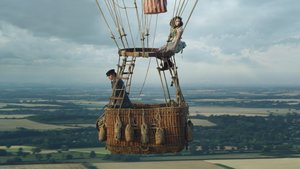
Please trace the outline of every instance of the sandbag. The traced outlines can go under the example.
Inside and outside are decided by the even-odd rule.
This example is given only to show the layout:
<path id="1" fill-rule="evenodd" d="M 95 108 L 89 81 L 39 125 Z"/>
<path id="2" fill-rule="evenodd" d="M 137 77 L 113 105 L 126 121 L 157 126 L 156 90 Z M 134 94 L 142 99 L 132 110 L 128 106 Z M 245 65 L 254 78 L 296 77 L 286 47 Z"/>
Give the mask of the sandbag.
<path id="1" fill-rule="evenodd" d="M 163 145 L 165 143 L 164 130 L 163 128 L 157 128 L 156 130 L 155 137 L 155 141 L 156 145 Z"/>
<path id="2" fill-rule="evenodd" d="M 106 140 L 106 129 L 105 125 L 101 125 L 103 126 L 100 126 L 98 133 L 98 140 L 101 142 Z"/>
<path id="3" fill-rule="evenodd" d="M 141 143 L 144 144 L 145 144 L 149 142 L 148 129 L 148 128 L 147 124 L 143 123 L 141 125 Z"/>
<path id="4" fill-rule="evenodd" d="M 122 123 L 118 114 L 114 127 L 114 139 L 116 140 L 120 140 L 121 138 L 121 133 Z"/>
<path id="5" fill-rule="evenodd" d="M 125 139 L 128 143 L 129 142 L 134 140 L 134 130 L 131 124 L 127 124 L 125 130 Z"/>
<path id="6" fill-rule="evenodd" d="M 193 130 L 193 124 L 190 119 L 187 123 L 187 141 L 189 141 L 189 142 L 193 140 L 193 134 L 192 136 Z"/>

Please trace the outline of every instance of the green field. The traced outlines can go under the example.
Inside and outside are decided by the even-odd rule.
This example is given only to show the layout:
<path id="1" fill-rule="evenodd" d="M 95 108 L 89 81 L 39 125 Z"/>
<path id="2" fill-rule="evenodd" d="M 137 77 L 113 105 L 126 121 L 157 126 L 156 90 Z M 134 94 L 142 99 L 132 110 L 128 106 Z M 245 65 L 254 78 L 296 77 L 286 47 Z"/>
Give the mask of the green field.
<path id="1" fill-rule="evenodd" d="M 0 119 L 19 119 L 26 118 L 32 116 L 34 115 L 32 114 L 24 114 L 26 115 L 22 114 L 18 114 L 8 115 L 4 115 L 0 114 Z"/>
<path id="2" fill-rule="evenodd" d="M 225 169 L 222 167 L 218 166 L 211 163 L 200 160 L 190 161 L 186 160 L 188 161 L 165 161 L 145 162 L 116 162 L 98 163 L 94 163 L 94 165 L 98 167 L 100 169 Z"/>
<path id="3" fill-rule="evenodd" d="M 201 160 L 171 161 L 166 161 L 144 162 L 110 162 L 92 163 L 99 169 L 159 169 L 227 169 L 221 166 L 227 166 L 236 169 L 295 169 L 299 168 L 300 164 L 300 158 L 275 158 L 273 159 L 252 159 L 230 160 L 232 159 L 226 160 L 204 160 L 206 161 Z M 67 163 L 63 164 L 43 164 L 21 165 L 1 165 L 0 169 L 86 169 L 86 167 L 79 163 Z"/>
<path id="4" fill-rule="evenodd" d="M 22 148 L 24 152 L 30 152 L 32 148 L 35 148 L 32 146 L 28 146 L 20 145 L 22 146 L 15 145 L 14 146 L 10 146 L 8 149 L 6 146 L 0 146 L 0 149 L 3 149 L 9 152 L 16 152 L 20 149 L 18 148 Z"/>
<path id="5" fill-rule="evenodd" d="M 14 102 L 10 103 L 1 103 L 0 101 L 0 111 L 13 111 L 18 110 L 21 108 L 20 107 L 24 110 L 38 110 L 44 107 L 47 107 L 47 111 L 52 111 L 61 110 L 59 109 L 63 107 L 62 105 L 59 105 L 59 103 L 70 103 L 75 104 L 80 106 L 84 106 L 89 110 L 96 110 L 100 109 L 105 105 L 107 104 L 107 101 L 99 101 L 79 100 L 56 100 L 58 104 L 56 104 L 47 103 L 48 100 L 32 99 L 34 100 L 30 100 L 24 101 L 26 102 L 21 101 L 17 103 Z M 16 108 L 9 107 L 9 108 L 5 106 L 16 106 Z"/>
<path id="6" fill-rule="evenodd" d="M 191 119 L 192 122 L 194 126 L 206 126 L 204 127 L 216 126 L 216 124 L 211 122 L 207 120 L 201 119 Z"/>
<path id="7" fill-rule="evenodd" d="M 29 107 L 62 107 L 60 105 L 50 104 L 43 104 L 37 103 L 39 104 L 31 103 L 9 103 L 8 105 L 16 106 Z"/>
<path id="8" fill-rule="evenodd" d="M 58 102 L 67 103 L 72 103 L 80 105 L 85 105 L 94 106 L 98 106 L 98 107 L 102 105 L 104 106 L 105 105 L 109 102 L 105 101 L 96 101 L 80 100 L 57 100 Z"/>
<path id="9" fill-rule="evenodd" d="M 88 148 L 82 148 L 70 149 L 69 151 L 77 152 L 86 153 L 91 153 L 89 152 L 93 151 L 97 154 L 110 154 L 110 152 L 103 147 L 90 147 Z"/>
<path id="10" fill-rule="evenodd" d="M 4 103 L 1 103 L 0 101 L 0 110 L 3 106 L 4 107 L 8 104 Z"/>
<path id="11" fill-rule="evenodd" d="M 81 164 L 34 164 L 32 165 L 12 165 L 4 166 L 0 166 L 0 169 L 86 169 L 86 167 L 85 167 Z"/>
<path id="12" fill-rule="evenodd" d="M 229 107 L 207 107 L 204 106 L 200 107 L 190 107 L 189 109 L 191 117 L 192 116 L 194 116 L 198 114 L 201 115 L 209 116 L 212 115 L 236 115 L 255 116 L 267 116 L 271 113 L 279 115 L 281 115 L 293 112 L 300 113 L 300 110 L 293 109 L 279 108 L 249 108 Z"/>
<path id="13" fill-rule="evenodd" d="M 221 164 L 232 167 L 232 168 L 241 169 L 296 169 L 300 168 L 300 158 L 275 158 L 273 159 L 235 159 L 225 160 L 205 160 L 208 162 L 217 164 Z"/>
<path id="14" fill-rule="evenodd" d="M 9 131 L 16 130 L 20 128 L 32 129 L 39 130 L 45 130 L 58 129 L 75 128 L 73 127 L 64 126 L 58 125 L 53 125 L 40 123 L 28 120 L 29 119 L 0 119 L 0 131 Z"/>

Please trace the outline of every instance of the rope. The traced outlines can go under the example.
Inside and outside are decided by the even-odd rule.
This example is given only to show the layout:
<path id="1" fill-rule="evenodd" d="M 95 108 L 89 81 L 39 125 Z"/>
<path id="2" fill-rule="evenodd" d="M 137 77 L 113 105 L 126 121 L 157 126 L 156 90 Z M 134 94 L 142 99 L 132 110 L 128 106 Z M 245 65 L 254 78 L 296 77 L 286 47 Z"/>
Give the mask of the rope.
<path id="1" fill-rule="evenodd" d="M 124 0 L 123 1 L 123 2 L 126 14 L 127 22 L 129 29 L 130 34 L 132 42 L 132 43 L 135 49 L 135 45 L 132 32 L 131 27 L 129 23 L 129 19 L 127 9 L 126 11 L 127 6 L 126 8 Z"/>
<path id="2" fill-rule="evenodd" d="M 139 93 L 139 96 L 141 96 L 143 90 L 147 79 L 148 77 L 150 67 L 151 61 L 151 59 L 149 59 L 149 60 L 146 73 L 142 86 Z"/>
<path id="3" fill-rule="evenodd" d="M 116 17 L 115 19 L 114 16 L 112 6 L 110 3 L 111 1 L 104 0 L 106 1 L 104 1 L 106 5 L 106 6 L 112 20 L 116 27 L 117 25 Z"/>
<path id="4" fill-rule="evenodd" d="M 142 123 L 145 124 L 146 124 L 145 119 L 145 109 L 141 109 L 143 110 L 142 115 Z"/>
<path id="5" fill-rule="evenodd" d="M 184 8 L 185 4 L 187 4 L 186 0 L 183 0 L 181 5 L 180 6 L 180 7 L 177 14 L 179 16 L 181 16 L 182 12 L 183 14 L 183 10 L 185 7 Z"/>
<path id="6" fill-rule="evenodd" d="M 165 101 L 165 103 L 167 103 L 167 99 L 165 98 L 167 98 L 165 88 L 162 77 L 161 76 L 161 72 L 162 71 L 158 70 L 161 83 L 164 95 Z M 156 58 L 157 65 L 159 68 L 158 58 Z M 161 60 L 161 62 L 162 62 L 162 61 Z"/>
<path id="7" fill-rule="evenodd" d="M 116 12 L 116 16 L 117 15 L 119 19 L 118 18 L 120 27 L 121 35 L 120 37 L 122 42 L 124 39 L 128 48 L 129 45 L 127 40 L 127 36 L 125 32 L 124 27 L 123 21 L 120 10 L 123 9 L 127 10 L 126 9 L 126 7 L 122 8 L 117 7 L 119 6 L 118 3 L 117 3 L 114 1 L 113 1 L 115 5 Z"/>
<path id="8" fill-rule="evenodd" d="M 187 6 L 188 2 L 189 2 L 191 1 L 187 1 L 182 9 L 182 10 L 179 14 L 179 16 L 183 16 L 182 15 L 185 10 Z"/>
<path id="9" fill-rule="evenodd" d="M 141 17 L 142 29 L 142 33 L 143 37 L 142 38 L 144 44 L 145 42 L 144 42 L 146 38 L 144 37 L 148 36 L 146 34 L 146 29 L 147 25 L 146 27 L 147 19 L 148 18 L 145 14 L 144 15 L 142 11 L 141 13 Z M 147 45 L 146 43 L 146 46 L 145 45 L 145 44 L 142 46 L 143 48 L 146 47 Z"/>
<path id="10" fill-rule="evenodd" d="M 131 124 L 131 111 L 129 109 L 128 118 L 128 124 Z"/>
<path id="11" fill-rule="evenodd" d="M 146 46 L 149 47 L 149 34 L 150 36 L 149 31 L 152 17 L 151 15 L 150 18 L 145 15 L 144 14 L 145 18 L 145 28 L 144 28 L 146 40 L 147 40 Z"/>
<path id="12" fill-rule="evenodd" d="M 135 10 L 136 8 L 136 13 L 138 24 L 140 34 L 141 38 L 140 36 L 141 41 L 143 36 L 142 37 L 142 32 L 141 28 L 142 30 L 139 16 L 139 13 L 137 7 L 136 0 L 134 0 Z M 144 47 L 144 42 L 142 42 L 142 47 Z"/>
<path id="13" fill-rule="evenodd" d="M 115 38 L 115 36 L 112 31 L 112 30 L 109 25 L 107 20 L 103 12 L 102 8 L 101 8 L 99 3 L 98 0 L 96 0 L 96 3 L 101 14 L 106 24 L 106 25 L 108 28 L 112 36 L 111 37 L 115 43 L 119 50 L 120 48 Z"/>
<path id="14" fill-rule="evenodd" d="M 175 4 L 177 4 L 177 0 L 175 0 L 175 3 L 174 4 L 172 17 L 176 16 L 175 15 L 174 13 L 177 5 Z"/>
<path id="15" fill-rule="evenodd" d="M 121 9 L 125 10 L 125 13 L 127 13 L 127 9 L 125 5 L 123 6 L 125 7 L 121 8 L 119 7 L 118 9 L 120 10 L 117 10 L 119 18 L 121 18 L 120 20 L 121 26 L 121 32 L 122 30 L 121 34 L 122 32 L 121 36 L 122 34 L 121 39 L 123 39 L 124 38 L 126 42 L 128 48 L 129 46 L 129 44 L 127 38 L 127 34 L 125 33 L 124 26 L 122 19 L 121 13 L 120 11 Z M 118 7 L 119 6 L 118 3 L 116 3 L 114 4 Z M 126 21 L 127 19 L 127 22 L 129 22 L 127 17 Z M 129 23 L 128 26 L 129 27 L 130 27 Z"/>
<path id="16" fill-rule="evenodd" d="M 165 83 L 165 87 L 166 85 L 168 99 L 171 100 L 170 94 L 167 81 L 166 76 L 164 70 L 163 72 Z"/>
<path id="17" fill-rule="evenodd" d="M 198 0 L 196 0 L 191 12 L 190 13 L 190 14 L 183 29 L 184 31 L 185 29 L 185 28 L 187 25 L 191 17 L 192 13 L 193 13 L 196 6 L 198 2 Z"/>
<path id="18" fill-rule="evenodd" d="M 152 21 L 152 15 L 145 15 L 142 11 L 140 14 L 141 8 L 144 12 L 144 5 L 138 9 L 138 5 L 136 0 L 133 1 L 134 7 L 128 7 L 125 4 L 129 1 L 121 0 L 104 0 L 107 8 L 108 13 L 109 13 L 112 20 L 111 23 L 115 25 L 117 31 L 113 32 L 110 26 L 98 1 L 96 0 L 99 10 L 107 26 L 118 49 L 122 46 L 125 48 L 126 46 L 130 46 L 127 38 L 126 31 L 128 30 L 134 49 L 138 45 L 133 34 L 137 32 L 134 32 L 130 23 L 133 20 L 130 18 L 128 8 L 134 8 L 136 15 L 136 19 L 138 26 L 137 36 L 139 36 L 140 42 L 144 53 L 144 48 L 150 46 L 149 42 L 150 40 L 150 28 L 152 29 L 151 23 Z M 189 0 L 175 0 L 174 4 L 173 15 L 180 16 L 184 13 L 187 8 L 188 3 L 189 5 Z M 165 72 L 163 72 L 163 77 L 160 70 L 159 74 L 164 94 L 166 103 L 167 103 L 167 99 L 171 99 L 166 76 Z M 151 59 L 149 59 L 147 69 L 143 83 L 139 94 L 141 95 L 146 83 L 149 73 L 151 63 Z M 186 23 L 184 26 L 183 30 L 185 29 L 198 2 L 198 0 L 194 0 L 196 1 L 191 1 L 189 7 L 193 4 L 192 9 L 188 16 Z M 152 46 L 154 46 L 156 35 L 157 23 L 158 19 L 158 15 L 156 15 L 156 19 L 153 39 Z M 124 68 L 120 64 L 120 59 L 119 57 L 118 72 L 122 72 Z M 114 33 L 118 33 L 120 37 L 120 41 L 115 39 Z M 172 75 L 172 70 L 177 75 L 176 69 L 170 69 Z M 157 66 L 159 66 L 159 62 L 157 58 L 156 59 Z M 141 0 L 141 4 L 143 4 L 144 0 Z M 126 18 L 127 22 L 122 20 Z M 125 88 L 126 93 L 127 88 Z"/>
<path id="19" fill-rule="evenodd" d="M 156 38 L 156 34 L 158 21 L 158 15 L 156 15 L 156 20 L 155 24 L 154 35 L 153 39 L 152 46 L 154 46 L 154 43 Z"/>
<path id="20" fill-rule="evenodd" d="M 151 57 L 149 60 L 147 69 L 145 77 L 141 88 L 139 94 L 140 97 L 141 95 L 143 90 L 147 79 L 148 77 L 150 67 L 152 59 Z M 155 39 L 156 35 L 155 37 L 156 33 L 158 20 L 158 15 L 156 15 L 156 19 L 154 32 L 154 36 L 153 41 L 151 46 L 154 46 Z"/>
<path id="21" fill-rule="evenodd" d="M 172 77 L 173 82 L 175 85 L 177 91 L 176 96 L 178 96 L 180 100 L 177 100 L 179 104 L 180 105 L 186 101 L 183 100 L 185 100 L 183 95 L 181 91 L 180 84 L 179 86 L 178 72 L 176 68 L 176 61 L 175 57 L 176 59 L 175 55 L 171 58 L 173 59 L 174 67 L 172 70 L 173 70 L 174 74 L 173 76 L 172 71 L 170 72 Z M 175 79 L 173 78 L 174 76 L 175 78 Z M 177 81 L 174 81 L 175 80 Z"/>
<path id="22" fill-rule="evenodd" d="M 160 108 L 158 112 L 157 110 L 156 116 L 157 117 L 155 117 L 158 124 L 157 126 L 160 128 L 161 126 L 161 119 Z"/>
<path id="23" fill-rule="evenodd" d="M 125 35 L 121 32 L 123 30 L 121 21 L 120 17 L 121 18 L 118 14 L 118 10 L 116 10 L 120 8 L 116 8 L 116 5 L 113 5 L 113 12 L 115 13 L 113 13 L 116 19 L 116 25 L 121 41 L 121 42 L 123 46 L 123 48 L 125 48 L 125 44 L 123 40 L 123 36 Z M 114 2 L 116 1 L 112 0 L 112 3 L 116 4 Z"/>

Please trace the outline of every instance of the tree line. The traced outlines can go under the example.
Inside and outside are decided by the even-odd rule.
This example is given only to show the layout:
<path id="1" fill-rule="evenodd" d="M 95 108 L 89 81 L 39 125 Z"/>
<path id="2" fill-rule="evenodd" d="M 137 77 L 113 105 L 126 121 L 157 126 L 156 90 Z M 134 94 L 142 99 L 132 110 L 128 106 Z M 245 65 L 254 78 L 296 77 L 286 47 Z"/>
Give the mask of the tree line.
<path id="1" fill-rule="evenodd" d="M 205 116 L 198 116 L 198 118 L 206 119 L 216 124 L 216 126 L 209 127 L 197 126 L 194 127 L 194 140 L 191 144 L 190 150 L 194 154 L 208 154 L 218 152 L 269 152 L 300 153 L 300 115 L 296 113 L 287 113 L 289 114 L 280 116 L 271 114 L 267 117 L 257 116 L 252 117 L 242 116 L 233 116 L 227 115 L 203 117 Z"/>

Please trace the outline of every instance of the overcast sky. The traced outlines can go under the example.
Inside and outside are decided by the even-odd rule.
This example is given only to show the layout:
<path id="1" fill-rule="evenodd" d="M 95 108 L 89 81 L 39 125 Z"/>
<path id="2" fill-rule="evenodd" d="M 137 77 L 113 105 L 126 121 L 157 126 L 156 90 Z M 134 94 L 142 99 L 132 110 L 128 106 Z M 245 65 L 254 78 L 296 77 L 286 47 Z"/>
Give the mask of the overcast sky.
<path id="1" fill-rule="evenodd" d="M 182 55 L 176 55 L 181 84 L 188 85 L 231 85 L 235 86 L 244 85 L 250 85 L 300 86 L 300 0 L 200 0 L 190 21 L 187 26 L 182 39 L 188 44 Z M 110 34 L 102 19 L 94 0 L 0 0 L 0 83 L 15 83 L 76 84 L 86 83 L 91 84 L 104 84 L 109 83 L 104 73 L 111 68 L 115 68 L 118 60 L 118 50 L 110 38 Z M 166 39 L 169 30 L 168 23 L 168 14 L 163 14 L 159 21 L 156 47 L 162 46 L 161 39 Z M 138 59 L 133 82 L 142 83 L 144 79 L 149 59 Z M 155 59 L 152 59 L 146 84 L 155 84 L 158 80 Z"/>

